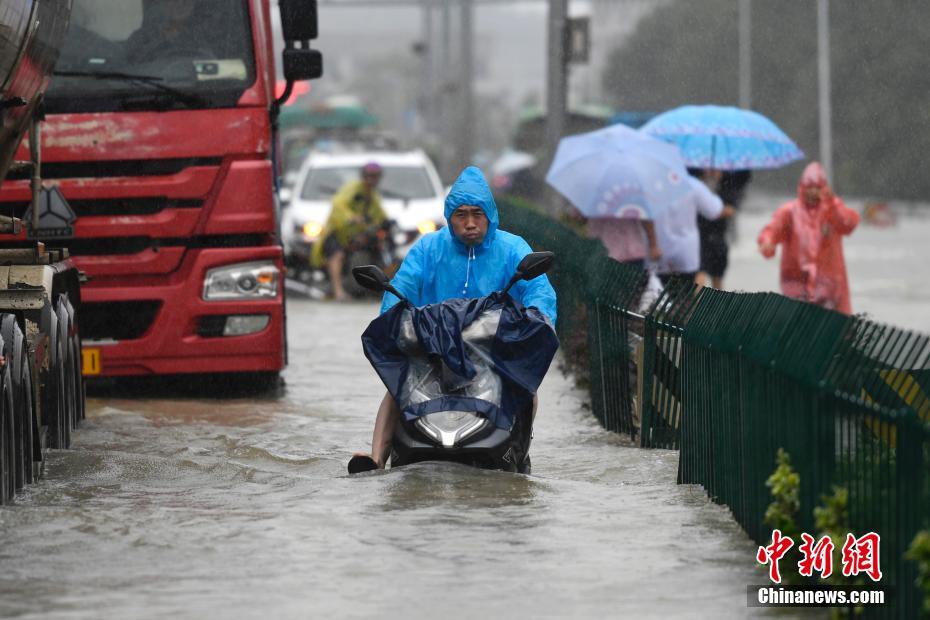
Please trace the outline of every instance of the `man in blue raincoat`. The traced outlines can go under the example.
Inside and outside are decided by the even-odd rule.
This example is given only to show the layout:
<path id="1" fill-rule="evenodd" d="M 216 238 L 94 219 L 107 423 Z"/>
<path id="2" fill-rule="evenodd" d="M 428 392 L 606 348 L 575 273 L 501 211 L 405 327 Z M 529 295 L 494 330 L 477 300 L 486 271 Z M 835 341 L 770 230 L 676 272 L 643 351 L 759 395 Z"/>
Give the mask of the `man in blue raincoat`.
<path id="1" fill-rule="evenodd" d="M 527 242 L 519 236 L 498 229 L 499 221 L 496 203 L 482 173 L 476 167 L 467 167 L 453 185 L 445 201 L 447 228 L 422 236 L 410 250 L 391 284 L 416 306 L 438 303 L 451 298 L 477 298 L 505 288 L 522 258 L 532 251 Z M 519 281 L 510 291 L 510 295 L 526 307 L 535 307 L 554 324 L 556 320 L 556 295 L 546 275 L 528 281 Z M 391 440 L 400 411 L 391 394 L 387 393 L 380 406 L 372 439 L 372 457 L 379 467 L 384 467 L 390 452 Z M 380 313 L 385 312 L 400 301 L 395 295 L 385 292 Z"/>

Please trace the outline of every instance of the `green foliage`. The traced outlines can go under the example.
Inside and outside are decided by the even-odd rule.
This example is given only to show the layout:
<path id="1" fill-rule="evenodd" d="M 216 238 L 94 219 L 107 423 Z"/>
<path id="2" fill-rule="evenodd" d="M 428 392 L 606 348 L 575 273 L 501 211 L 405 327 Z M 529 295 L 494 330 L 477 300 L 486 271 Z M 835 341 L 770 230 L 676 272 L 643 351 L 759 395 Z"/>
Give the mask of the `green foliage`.
<path id="1" fill-rule="evenodd" d="M 907 559 L 916 563 L 918 570 L 918 574 L 916 583 L 923 593 L 923 600 L 922 613 L 923 617 L 930 617 L 930 530 L 923 530 L 916 535 L 905 556 Z"/>
<path id="2" fill-rule="evenodd" d="M 814 508 L 815 525 L 822 534 L 836 535 L 845 537 L 845 533 L 849 531 L 848 513 L 849 494 L 847 488 L 834 486 L 832 494 L 822 496 L 823 505 Z M 841 540 L 838 546 L 843 546 Z M 838 540 L 834 537 L 835 545 Z"/>
<path id="3" fill-rule="evenodd" d="M 832 585 L 846 585 L 863 584 L 862 580 L 842 576 L 842 548 L 845 542 L 846 534 L 851 530 L 848 513 L 849 501 L 849 493 L 846 487 L 833 486 L 832 494 L 821 496 L 822 505 L 814 508 L 815 525 L 819 531 L 818 539 L 825 535 L 829 536 L 833 544 L 832 558 L 833 572 L 824 582 Z M 832 618 L 843 618 L 861 614 L 865 609 L 861 606 L 842 608 L 832 608 L 831 613 Z"/>
<path id="4" fill-rule="evenodd" d="M 796 516 L 800 507 L 799 493 L 800 485 L 800 475 L 791 467 L 790 456 L 783 448 L 779 448 L 776 459 L 777 467 L 766 482 L 766 486 L 770 489 L 773 500 L 766 511 L 764 518 L 765 523 L 775 529 L 781 530 L 782 534 L 790 537 L 796 541 L 799 541 L 799 532 L 796 520 Z"/>
<path id="5" fill-rule="evenodd" d="M 830 16 L 835 185 L 844 193 L 906 199 L 930 198 L 930 177 L 922 171 L 924 145 L 930 142 L 930 116 L 925 112 L 930 80 L 925 50 L 930 49 L 930 15 L 925 0 L 848 0 L 832 5 Z M 633 36 L 613 54 L 602 79 L 617 108 L 627 110 L 660 111 L 688 103 L 715 103 L 735 106 L 738 98 L 737 21 L 738 3 L 732 0 L 679 1 L 659 8 L 641 23 Z M 811 158 L 819 152 L 816 15 L 816 2 L 755 2 L 752 6 L 752 107 L 775 120 Z M 756 176 L 757 181 L 792 193 L 805 161 L 779 171 Z"/>

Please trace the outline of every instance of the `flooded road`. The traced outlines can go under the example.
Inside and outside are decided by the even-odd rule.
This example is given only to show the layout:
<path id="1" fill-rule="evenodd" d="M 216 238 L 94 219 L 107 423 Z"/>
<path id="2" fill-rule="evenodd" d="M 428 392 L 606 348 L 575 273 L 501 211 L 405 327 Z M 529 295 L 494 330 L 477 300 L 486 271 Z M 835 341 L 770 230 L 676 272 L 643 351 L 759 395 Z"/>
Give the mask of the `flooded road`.
<path id="1" fill-rule="evenodd" d="M 362 355 L 358 336 L 378 309 L 372 304 L 337 305 L 293 300 L 289 305 L 291 361 L 282 395 L 265 399 L 89 399 L 87 421 L 75 437 L 74 450 L 52 453 L 47 478 L 19 497 L 15 506 L 0 509 L 0 618 L 267 618 L 354 617 L 469 618 L 489 613 L 526 617 L 743 617 L 759 611 L 746 608 L 746 584 L 759 583 L 765 574 L 753 566 L 755 548 L 722 507 L 709 503 L 701 488 L 676 486 L 677 452 L 636 450 L 600 428 L 582 405 L 582 395 L 554 368 L 541 388 L 531 477 L 480 471 L 456 465 L 425 464 L 350 478 L 343 474 L 350 451 L 367 448 L 375 411 L 384 389 Z"/>

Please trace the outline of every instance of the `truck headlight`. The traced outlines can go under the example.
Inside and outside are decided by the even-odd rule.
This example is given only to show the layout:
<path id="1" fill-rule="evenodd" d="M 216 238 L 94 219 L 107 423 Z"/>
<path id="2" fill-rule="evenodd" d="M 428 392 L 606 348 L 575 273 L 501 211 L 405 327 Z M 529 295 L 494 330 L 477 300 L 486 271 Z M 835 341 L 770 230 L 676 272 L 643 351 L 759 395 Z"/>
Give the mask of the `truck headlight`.
<path id="1" fill-rule="evenodd" d="M 278 268 L 271 262 L 252 262 L 230 265 L 212 269 L 207 272 L 204 282 L 203 299 L 208 301 L 271 298 L 276 297 L 278 292 L 279 272 Z"/>

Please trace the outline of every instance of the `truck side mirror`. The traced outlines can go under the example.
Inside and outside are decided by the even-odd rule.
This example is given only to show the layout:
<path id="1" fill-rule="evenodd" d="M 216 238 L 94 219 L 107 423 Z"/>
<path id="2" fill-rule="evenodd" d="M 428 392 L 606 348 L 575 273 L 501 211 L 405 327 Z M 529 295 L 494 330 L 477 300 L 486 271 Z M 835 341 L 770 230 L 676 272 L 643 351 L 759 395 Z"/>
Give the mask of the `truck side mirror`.
<path id="1" fill-rule="evenodd" d="M 284 40 L 288 42 L 295 41 L 307 41 L 318 38 L 317 0 L 279 0 L 280 15 Z"/>
<path id="2" fill-rule="evenodd" d="M 285 79 L 288 83 L 319 78 L 323 73 L 323 63 L 322 54 L 317 50 L 310 49 L 310 40 L 318 37 L 317 0 L 279 0 L 280 13 L 283 35 L 286 46 L 283 52 L 282 67 Z"/>

